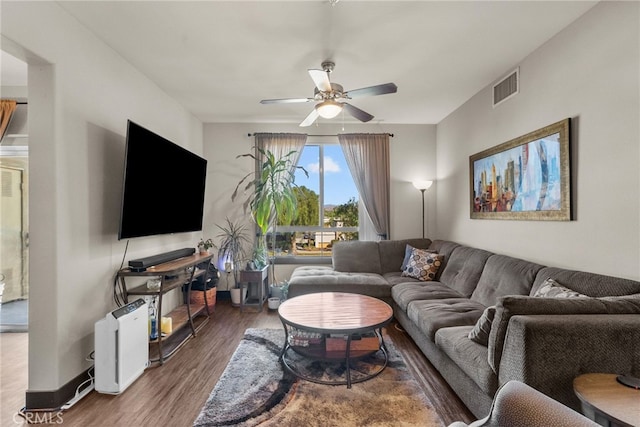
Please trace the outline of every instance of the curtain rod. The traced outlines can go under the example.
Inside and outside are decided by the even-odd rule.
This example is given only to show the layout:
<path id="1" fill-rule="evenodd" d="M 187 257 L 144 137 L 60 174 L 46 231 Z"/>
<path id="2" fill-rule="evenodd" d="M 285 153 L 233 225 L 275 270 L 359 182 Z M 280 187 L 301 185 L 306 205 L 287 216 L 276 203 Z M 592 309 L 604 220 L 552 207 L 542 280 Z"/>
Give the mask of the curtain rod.
<path id="1" fill-rule="evenodd" d="M 339 135 L 337 134 L 307 134 L 308 137 L 336 137 Z M 247 136 L 249 137 L 254 136 L 257 134 L 255 133 L 248 133 Z M 392 133 L 387 134 L 391 137 L 394 137 L 394 134 Z"/>

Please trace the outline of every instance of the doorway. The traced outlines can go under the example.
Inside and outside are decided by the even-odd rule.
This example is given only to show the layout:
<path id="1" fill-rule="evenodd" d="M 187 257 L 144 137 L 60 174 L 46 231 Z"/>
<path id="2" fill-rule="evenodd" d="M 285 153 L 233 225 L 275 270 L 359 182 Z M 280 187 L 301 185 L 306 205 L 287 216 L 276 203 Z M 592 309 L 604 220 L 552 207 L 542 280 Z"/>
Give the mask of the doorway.
<path id="1" fill-rule="evenodd" d="M 28 331 L 29 265 L 29 256 L 28 193 L 29 189 L 27 105 L 27 64 L 2 51 L 2 89 L 3 99 L 17 100 L 18 104 L 10 118 L 8 126 L 0 142 L 0 332 L 24 332 Z"/>

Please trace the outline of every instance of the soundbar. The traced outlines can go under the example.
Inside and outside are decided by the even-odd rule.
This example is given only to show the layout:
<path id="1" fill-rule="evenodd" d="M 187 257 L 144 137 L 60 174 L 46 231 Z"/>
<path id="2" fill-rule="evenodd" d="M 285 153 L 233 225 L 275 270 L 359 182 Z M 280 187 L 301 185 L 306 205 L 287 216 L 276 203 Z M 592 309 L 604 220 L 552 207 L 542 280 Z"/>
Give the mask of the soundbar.
<path id="1" fill-rule="evenodd" d="M 128 264 L 132 272 L 140 272 L 144 271 L 149 267 L 176 259 L 193 255 L 195 252 L 195 248 L 185 248 L 163 253 L 143 258 L 130 260 Z"/>

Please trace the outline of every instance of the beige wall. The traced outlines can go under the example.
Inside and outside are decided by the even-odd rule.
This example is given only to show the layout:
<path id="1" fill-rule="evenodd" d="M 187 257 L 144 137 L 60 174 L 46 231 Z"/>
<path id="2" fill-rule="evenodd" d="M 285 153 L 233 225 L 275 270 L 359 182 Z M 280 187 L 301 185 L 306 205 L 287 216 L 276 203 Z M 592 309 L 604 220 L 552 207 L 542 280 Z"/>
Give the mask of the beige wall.
<path id="1" fill-rule="evenodd" d="M 1 19 L 2 49 L 29 63 L 30 203 L 30 228 L 29 385 L 30 392 L 56 390 L 92 364 L 85 360 L 94 349 L 93 337 L 94 323 L 116 307 L 112 299 L 113 278 L 124 257 L 126 241 L 117 241 L 127 118 L 131 119 L 197 153 L 202 153 L 202 124 L 53 2 L 3 2 Z M 125 260 L 184 247 L 194 247 L 200 233 L 184 233 L 174 236 L 132 239 Z M 150 205 L 150 210 L 171 209 L 171 204 Z"/>
<path id="2" fill-rule="evenodd" d="M 640 279 L 640 176 L 638 167 L 640 163 L 639 46 L 640 4 L 636 2 L 602 2 L 515 66 L 520 66 L 521 93 L 493 109 L 491 105 L 491 87 L 485 88 L 437 126 L 438 191 L 437 196 L 437 236 L 500 253 L 512 255 L 544 264 L 636 279 Z M 574 199 L 575 220 L 570 222 L 471 220 L 469 216 L 469 156 L 567 117 L 572 118 Z"/>

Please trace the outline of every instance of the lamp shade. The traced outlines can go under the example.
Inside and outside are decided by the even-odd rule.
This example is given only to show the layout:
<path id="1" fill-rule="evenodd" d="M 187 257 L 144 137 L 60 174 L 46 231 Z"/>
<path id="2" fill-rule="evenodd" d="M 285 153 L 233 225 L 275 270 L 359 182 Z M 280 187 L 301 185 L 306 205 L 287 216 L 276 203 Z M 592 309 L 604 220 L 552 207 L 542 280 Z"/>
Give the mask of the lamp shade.
<path id="1" fill-rule="evenodd" d="M 418 180 L 412 182 L 413 186 L 417 189 L 423 191 L 421 190 L 426 190 L 430 188 L 432 186 L 433 182 L 434 181 L 426 180 Z"/>
<path id="2" fill-rule="evenodd" d="M 326 100 L 316 105 L 315 108 L 319 115 L 324 118 L 329 119 L 336 117 L 342 110 L 343 107 L 342 104 L 332 100 Z"/>

